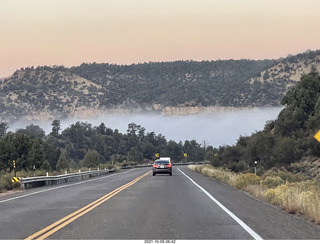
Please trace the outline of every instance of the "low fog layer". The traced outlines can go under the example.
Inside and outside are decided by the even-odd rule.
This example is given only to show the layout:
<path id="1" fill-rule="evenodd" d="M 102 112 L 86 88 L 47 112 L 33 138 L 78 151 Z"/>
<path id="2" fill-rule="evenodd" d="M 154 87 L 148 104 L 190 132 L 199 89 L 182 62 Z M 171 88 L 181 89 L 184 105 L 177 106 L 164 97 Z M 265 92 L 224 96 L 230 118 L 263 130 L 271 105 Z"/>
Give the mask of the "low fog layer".
<path id="1" fill-rule="evenodd" d="M 164 115 L 153 113 L 123 114 L 107 114 L 83 120 L 75 118 L 61 119 L 61 129 L 63 130 L 78 121 L 87 122 L 94 126 L 98 126 L 103 122 L 106 126 L 112 129 L 117 129 L 122 133 L 126 133 L 129 123 L 133 122 L 145 128 L 146 133 L 154 131 L 156 135 L 161 134 L 168 140 L 173 140 L 177 142 L 194 139 L 201 144 L 205 143 L 214 147 L 218 147 L 222 145 L 231 145 L 235 144 L 240 135 L 249 136 L 256 131 L 262 130 L 268 120 L 275 120 L 282 108 L 278 107 L 264 107 L 260 108 L 254 108 L 233 112 L 220 112 L 203 114 L 189 115 Z M 30 124 L 39 125 L 47 134 L 51 132 L 51 125 L 52 121 L 23 121 L 21 120 L 9 125 L 9 131 L 14 131 L 17 129 L 24 128 Z"/>

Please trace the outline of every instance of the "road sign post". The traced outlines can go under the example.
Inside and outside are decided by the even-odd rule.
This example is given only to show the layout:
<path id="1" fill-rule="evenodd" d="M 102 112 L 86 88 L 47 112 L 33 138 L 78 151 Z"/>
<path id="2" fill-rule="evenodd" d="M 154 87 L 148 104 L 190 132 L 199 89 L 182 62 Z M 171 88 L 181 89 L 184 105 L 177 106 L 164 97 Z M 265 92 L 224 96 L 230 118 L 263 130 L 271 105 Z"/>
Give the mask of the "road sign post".
<path id="1" fill-rule="evenodd" d="M 16 178 L 16 167 L 15 160 L 13 160 L 13 164 L 14 174 Z"/>

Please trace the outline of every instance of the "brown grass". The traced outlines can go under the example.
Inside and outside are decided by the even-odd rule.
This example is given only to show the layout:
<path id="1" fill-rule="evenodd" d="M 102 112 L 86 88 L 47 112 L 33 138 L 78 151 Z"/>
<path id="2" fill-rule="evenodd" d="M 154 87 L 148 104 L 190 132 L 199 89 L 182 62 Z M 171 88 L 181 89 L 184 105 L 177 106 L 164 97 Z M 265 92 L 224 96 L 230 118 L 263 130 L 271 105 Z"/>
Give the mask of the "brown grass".
<path id="1" fill-rule="evenodd" d="M 313 180 L 305 180 L 292 182 L 288 181 L 287 174 L 280 172 L 276 175 L 259 177 L 251 173 L 241 174 L 243 173 L 237 174 L 221 168 L 215 168 L 211 165 L 189 165 L 189 169 L 193 170 L 207 176 L 216 178 L 230 185 L 246 191 L 256 198 L 279 206 L 290 214 L 302 214 L 312 221 L 320 225 L 320 181 L 315 179 Z"/>

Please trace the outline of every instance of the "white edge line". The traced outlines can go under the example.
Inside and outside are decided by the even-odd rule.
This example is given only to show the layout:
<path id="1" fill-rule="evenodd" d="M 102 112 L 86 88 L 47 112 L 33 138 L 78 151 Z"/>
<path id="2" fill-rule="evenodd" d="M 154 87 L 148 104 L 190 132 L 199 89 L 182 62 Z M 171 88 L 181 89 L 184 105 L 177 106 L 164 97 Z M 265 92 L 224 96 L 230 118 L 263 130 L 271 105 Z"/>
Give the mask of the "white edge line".
<path id="1" fill-rule="evenodd" d="M 100 177 L 95 179 L 87 180 L 79 182 L 72 184 L 64 185 L 39 191 L 23 195 L 11 198 L 6 199 L 4 200 L 0 200 L 0 203 L 2 203 L 18 199 L 26 197 L 37 194 L 49 191 L 72 186 L 82 184 L 93 181 L 101 180 L 102 179 L 111 177 L 117 175 L 127 173 L 136 169 L 132 169 L 124 172 L 118 173 L 116 173 L 111 175 L 103 176 L 105 177 Z"/>
<path id="2" fill-rule="evenodd" d="M 263 240 L 263 238 L 254 231 L 235 215 L 224 206 L 217 200 L 208 192 L 202 187 L 199 185 L 187 175 L 178 168 L 179 171 L 186 177 L 195 185 L 199 188 L 213 201 L 222 209 L 231 217 L 241 226 L 256 240 Z"/>

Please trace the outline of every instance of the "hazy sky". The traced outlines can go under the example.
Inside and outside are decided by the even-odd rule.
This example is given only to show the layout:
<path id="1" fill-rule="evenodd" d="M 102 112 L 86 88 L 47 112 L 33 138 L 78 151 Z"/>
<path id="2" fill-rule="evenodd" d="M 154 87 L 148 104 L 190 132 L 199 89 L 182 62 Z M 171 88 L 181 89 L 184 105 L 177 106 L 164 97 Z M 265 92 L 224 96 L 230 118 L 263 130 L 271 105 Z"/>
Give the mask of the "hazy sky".
<path id="1" fill-rule="evenodd" d="M 308 49 L 315 50 L 320 48 L 320 0 L 314 0 L 0 0 L 0 77 L 8 76 L 21 67 L 44 65 L 64 65 L 68 67 L 80 64 L 84 62 L 100 62 L 123 64 L 140 63 L 152 61 L 197 60 L 237 59 L 245 58 L 252 59 L 278 58 L 302 52 Z"/>

